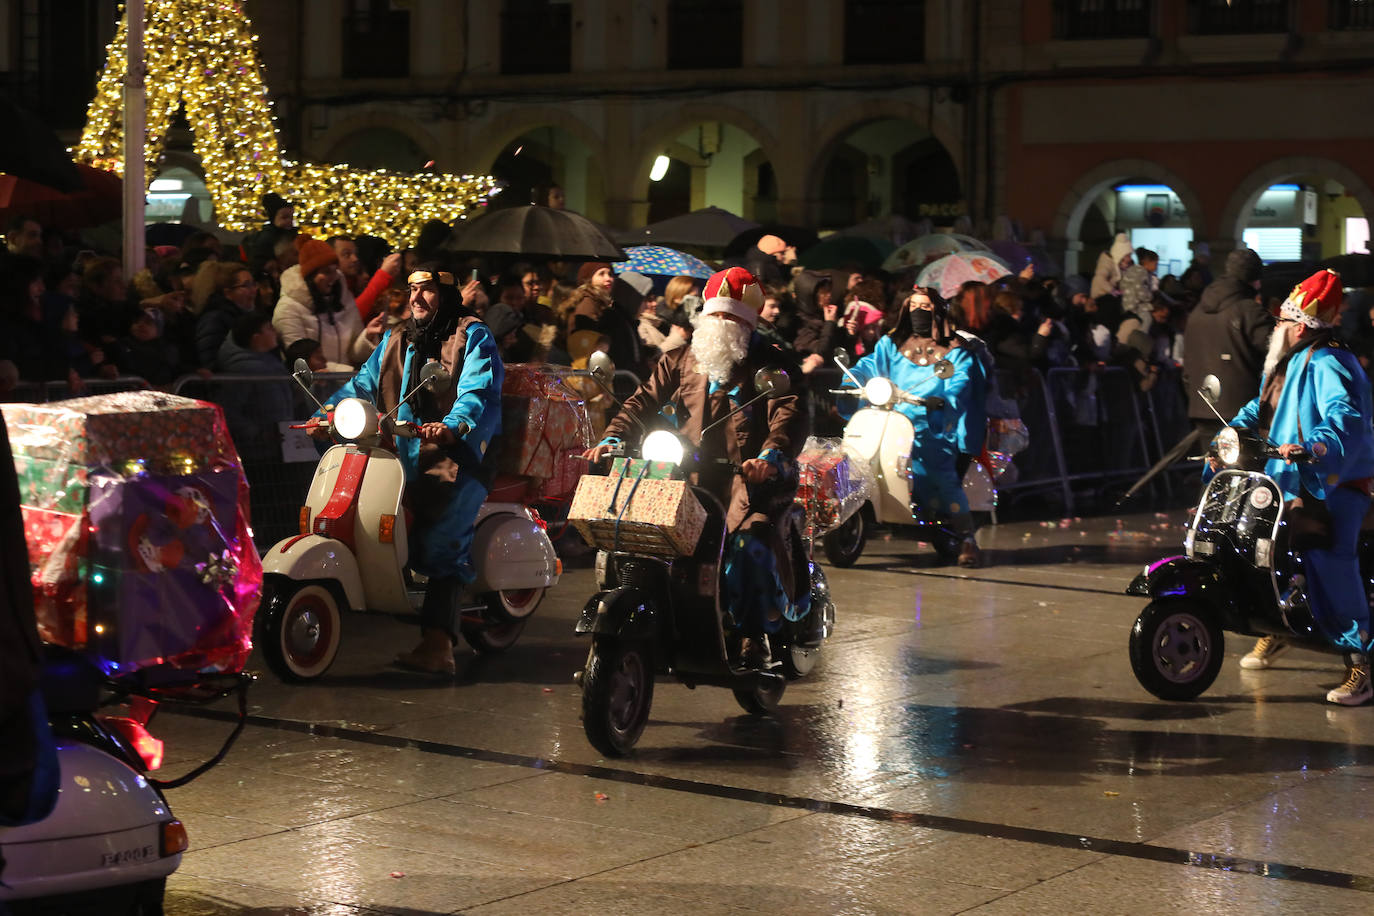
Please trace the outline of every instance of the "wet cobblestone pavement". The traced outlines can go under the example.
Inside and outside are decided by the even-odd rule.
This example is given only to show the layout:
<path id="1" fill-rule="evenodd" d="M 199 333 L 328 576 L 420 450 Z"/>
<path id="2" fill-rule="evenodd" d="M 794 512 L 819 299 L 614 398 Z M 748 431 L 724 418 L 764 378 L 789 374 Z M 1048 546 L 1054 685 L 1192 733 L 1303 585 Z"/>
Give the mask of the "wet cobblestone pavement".
<path id="1" fill-rule="evenodd" d="M 658 681 L 652 719 L 633 755 L 605 760 L 584 740 L 575 672 L 588 647 L 571 632 L 575 617 L 594 586 L 590 569 L 568 570 L 509 653 L 486 659 L 460 648 L 458 679 L 442 683 L 387 666 L 417 631 L 392 617 L 349 615 L 339 661 L 315 685 L 287 686 L 265 672 L 251 694 L 253 718 L 224 764 L 168 797 L 193 844 L 168 886 L 168 914 L 541 913 L 964 913 L 1369 912 L 1374 903 L 1374 708 L 1330 708 L 1321 698 L 1343 675 L 1339 657 L 1294 650 L 1266 672 L 1241 671 L 1236 662 L 1251 641 L 1228 634 L 1227 660 L 1215 685 L 1197 701 L 1171 704 L 1152 698 L 1134 681 L 1126 649 L 1129 629 L 1143 602 L 1121 592 L 1143 563 L 1177 550 L 1181 513 L 1007 525 L 980 534 L 989 564 L 972 572 L 939 565 L 933 553 L 900 536 L 873 542 L 853 570 L 828 570 L 837 605 L 837 628 L 814 675 L 788 687 L 776 719 L 746 717 L 726 690 Z M 228 728 L 228 704 L 194 715 L 169 711 L 154 723 L 168 750 L 165 774 L 177 774 L 213 751 Z"/>

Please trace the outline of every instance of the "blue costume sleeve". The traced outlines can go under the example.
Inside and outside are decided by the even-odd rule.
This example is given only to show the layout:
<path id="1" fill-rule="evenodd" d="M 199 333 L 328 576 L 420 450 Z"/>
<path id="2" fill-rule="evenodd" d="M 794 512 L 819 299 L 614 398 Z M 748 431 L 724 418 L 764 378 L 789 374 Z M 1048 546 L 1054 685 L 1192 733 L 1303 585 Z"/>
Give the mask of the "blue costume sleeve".
<path id="1" fill-rule="evenodd" d="M 1260 399 L 1257 395 L 1240 410 L 1228 425 L 1245 428 L 1255 428 L 1258 422 L 1258 415 L 1260 403 Z"/>
<path id="2" fill-rule="evenodd" d="M 1374 436 L 1371 432 L 1369 382 L 1352 358 L 1348 362 L 1331 352 L 1327 358 L 1312 361 L 1308 371 L 1321 421 L 1314 427 L 1302 430 L 1306 439 L 1300 444 L 1314 456 L 1314 461 L 1305 469 L 1323 478 L 1356 479 L 1368 475 Z"/>
<path id="3" fill-rule="evenodd" d="M 873 351 L 865 355 L 850 369 L 850 373 L 862 384 L 875 377 L 890 377 L 891 356 L 896 353 L 896 348 L 889 337 L 883 336 Z M 845 375 L 841 387 L 853 387 L 853 382 Z"/>
<path id="4" fill-rule="evenodd" d="M 944 396 L 947 400 L 945 429 L 952 432 L 970 412 L 973 398 L 978 389 L 978 381 L 981 377 L 975 358 L 967 348 L 959 347 L 949 351 L 946 358 L 954 368 L 954 374 L 944 381 Z"/>
<path id="5" fill-rule="evenodd" d="M 466 424 L 470 429 L 461 439 L 479 456 L 483 456 L 491 440 L 501 429 L 501 393 L 504 369 L 495 340 L 485 324 L 472 324 L 468 330 L 464 360 L 453 407 L 444 419 L 445 425 L 456 433 L 460 424 Z"/>
<path id="6" fill-rule="evenodd" d="M 330 396 L 324 403 L 337 405 L 344 398 L 359 398 L 375 404 L 377 400 L 377 389 L 382 357 L 392 331 L 388 330 L 369 358 L 353 377 Z M 324 413 L 317 411 L 315 416 L 322 418 Z"/>

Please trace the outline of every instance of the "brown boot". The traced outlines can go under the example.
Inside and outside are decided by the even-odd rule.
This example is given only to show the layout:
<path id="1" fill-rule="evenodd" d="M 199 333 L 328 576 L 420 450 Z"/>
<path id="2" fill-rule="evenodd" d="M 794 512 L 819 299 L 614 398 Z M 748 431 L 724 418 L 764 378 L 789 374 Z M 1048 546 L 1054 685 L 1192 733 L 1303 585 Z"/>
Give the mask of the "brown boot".
<path id="1" fill-rule="evenodd" d="M 982 554 L 973 537 L 969 536 L 962 544 L 957 561 L 958 565 L 963 568 L 976 568 L 982 566 Z"/>
<path id="2" fill-rule="evenodd" d="M 394 662 L 397 666 L 412 671 L 443 676 L 453 676 L 456 672 L 456 664 L 454 658 L 454 644 L 449 634 L 440 629 L 432 628 L 422 628 L 421 640 L 412 651 L 398 654 Z"/>

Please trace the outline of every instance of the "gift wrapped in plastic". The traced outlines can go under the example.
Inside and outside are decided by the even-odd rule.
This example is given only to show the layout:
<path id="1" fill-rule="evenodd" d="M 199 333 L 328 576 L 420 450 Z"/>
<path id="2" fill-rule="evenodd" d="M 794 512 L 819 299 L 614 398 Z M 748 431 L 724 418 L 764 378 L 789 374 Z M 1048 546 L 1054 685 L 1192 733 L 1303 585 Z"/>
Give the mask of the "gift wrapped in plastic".
<path id="1" fill-rule="evenodd" d="M 2 408 L 19 479 L 38 626 L 43 640 L 87 652 L 109 673 L 160 664 L 201 671 L 241 671 L 251 650 L 251 632 L 261 587 L 261 561 L 251 540 L 247 484 L 220 409 L 214 404 L 143 390 L 43 404 L 9 404 Z"/>
<path id="2" fill-rule="evenodd" d="M 502 429 L 497 456 L 497 472 L 524 478 L 528 483 L 526 491 L 528 500 L 552 502 L 570 499 L 586 467 L 584 462 L 574 459 L 591 445 L 591 429 L 586 408 L 581 396 L 569 387 L 559 371 L 553 367 L 509 363 L 505 368 L 502 396 Z"/>
<path id="3" fill-rule="evenodd" d="M 841 439 L 809 437 L 798 457 L 798 484 L 796 501 L 806 511 L 807 536 L 815 537 L 830 531 L 846 520 L 872 496 L 873 482 L 867 463 L 856 460 L 845 450 Z"/>

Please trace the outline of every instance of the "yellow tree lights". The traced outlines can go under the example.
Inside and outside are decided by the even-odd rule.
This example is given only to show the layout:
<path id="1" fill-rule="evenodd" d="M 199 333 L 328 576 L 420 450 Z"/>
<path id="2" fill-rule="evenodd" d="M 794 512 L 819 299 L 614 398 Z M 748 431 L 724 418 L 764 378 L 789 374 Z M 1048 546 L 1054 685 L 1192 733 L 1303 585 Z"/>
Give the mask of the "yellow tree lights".
<path id="1" fill-rule="evenodd" d="M 144 149 L 149 177 L 155 174 L 170 124 L 181 106 L 194 133 L 194 151 L 200 159 L 219 223 L 229 230 L 246 231 L 260 225 L 265 217 L 259 201 L 262 194 L 274 190 L 295 204 L 297 223 L 313 234 L 371 234 L 399 245 L 412 244 L 427 219 L 450 221 L 463 217 L 488 196 L 495 184 L 491 177 L 424 173 L 416 175 L 283 160 L 256 51 L 257 38 L 240 0 L 147 0 L 145 35 L 147 74 L 147 129 Z M 127 67 L 126 14 L 112 42 L 75 158 L 123 174 L 122 85 Z"/>

